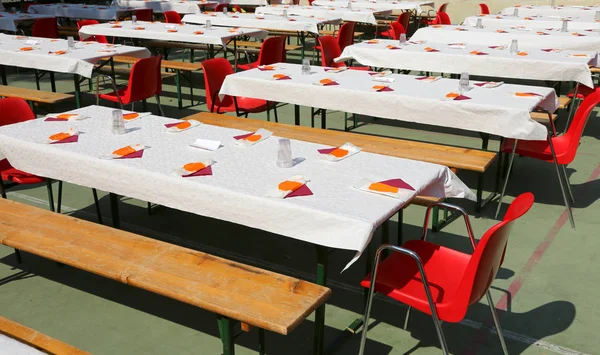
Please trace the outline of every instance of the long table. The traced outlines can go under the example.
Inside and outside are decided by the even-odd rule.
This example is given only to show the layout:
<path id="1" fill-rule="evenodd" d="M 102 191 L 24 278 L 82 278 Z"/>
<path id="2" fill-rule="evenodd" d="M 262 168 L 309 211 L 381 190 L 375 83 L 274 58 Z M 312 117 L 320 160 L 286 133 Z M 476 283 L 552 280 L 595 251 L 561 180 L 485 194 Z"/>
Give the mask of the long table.
<path id="1" fill-rule="evenodd" d="M 563 50 L 555 48 L 537 49 L 529 50 L 525 48 L 520 49 L 519 55 L 508 53 L 509 46 L 495 47 L 460 43 L 448 44 L 431 42 L 419 43 L 408 42 L 406 46 L 400 48 L 398 41 L 388 40 L 372 40 L 352 45 L 346 47 L 340 57 L 335 61 L 343 61 L 353 59 L 362 64 L 374 67 L 454 73 L 468 72 L 469 74 L 496 77 L 556 81 L 570 81 L 577 82 L 592 88 L 594 85 L 588 65 L 596 66 L 598 62 L 598 52 Z"/>
<path id="2" fill-rule="evenodd" d="M 402 1 L 397 1 L 393 0 L 387 1 L 365 1 L 351 0 L 351 9 L 369 9 L 373 10 L 390 9 L 396 11 L 410 11 L 417 15 L 423 12 L 422 6 L 433 7 L 435 2 L 425 1 L 420 2 Z M 334 1 L 328 0 L 315 0 L 312 5 L 323 7 L 349 8 L 348 7 L 349 0 L 338 0 Z"/>
<path id="3" fill-rule="evenodd" d="M 181 14 L 195 14 L 200 13 L 206 9 L 214 7 L 219 3 L 218 1 L 194 0 L 178 1 L 180 0 L 152 0 L 148 1 L 140 0 L 118 0 L 117 4 L 135 9 L 152 9 L 154 13 L 163 13 L 167 11 L 175 11 Z"/>
<path id="4" fill-rule="evenodd" d="M 29 14 L 2 12 L 0 15 L 0 31 L 4 31 L 16 33 L 21 25 L 33 23 L 36 19 L 48 18 L 53 17 L 47 15 Z"/>
<path id="5" fill-rule="evenodd" d="M 290 15 L 297 15 L 312 18 L 338 19 L 340 18 L 344 21 L 348 21 L 372 24 L 377 24 L 376 16 L 389 17 L 392 13 L 392 9 L 377 9 L 373 10 L 369 9 L 346 9 L 338 7 L 299 6 L 279 5 L 273 5 L 266 7 L 259 7 L 255 9 L 255 14 L 268 14 L 281 16 L 285 10 Z"/>
<path id="6" fill-rule="evenodd" d="M 477 16 L 470 16 L 465 19 L 463 23 L 468 26 L 474 27 L 479 19 L 482 21 L 483 26 L 487 26 L 496 28 L 510 26 L 514 27 L 521 26 L 525 28 L 548 30 L 560 30 L 562 26 L 563 20 L 567 20 L 569 32 L 588 30 L 600 30 L 600 24 L 595 22 L 594 20 L 582 20 L 577 18 L 573 18 L 557 16 L 519 16 L 519 17 L 500 15 L 479 15 Z"/>
<path id="7" fill-rule="evenodd" d="M 39 4 L 35 5 L 31 5 L 28 9 L 28 13 L 33 14 L 40 14 L 54 17 L 58 17 L 78 19 L 93 19 L 103 21 L 113 20 L 123 16 L 128 13 L 133 11 L 134 9 L 130 7 L 104 6 L 96 5 L 74 4 Z"/>
<path id="8" fill-rule="evenodd" d="M 75 49 L 69 50 L 67 40 L 61 39 L 52 39 L 0 34 L 0 69 L 3 85 L 8 84 L 3 66 L 12 66 L 47 71 L 51 72 L 51 82 L 53 91 L 55 91 L 53 76 L 54 72 L 73 74 L 76 94 L 76 103 L 78 108 L 80 104 L 80 77 L 91 78 L 96 69 L 94 65 L 103 62 L 103 58 L 111 58 L 117 55 L 126 55 L 140 58 L 149 57 L 150 53 L 146 48 L 90 42 L 75 42 Z"/>
<path id="9" fill-rule="evenodd" d="M 437 25 L 419 29 L 411 38 L 412 41 L 427 41 L 446 44 L 463 42 L 472 45 L 494 46 L 499 45 L 510 46 L 512 39 L 518 40 L 519 47 L 531 49 L 557 48 L 600 52 L 600 33 L 595 31 L 590 31 L 572 32 L 564 33 L 559 30 L 543 30 L 528 28 L 511 28 L 510 26 L 494 27 L 489 27 L 482 29 L 471 27 L 451 25 L 437 26 Z"/>
<path id="10" fill-rule="evenodd" d="M 259 98 L 265 100 L 353 113 L 409 122 L 455 128 L 497 135 L 502 137 L 529 140 L 545 140 L 547 136 L 547 128 L 531 119 L 529 113 L 538 107 L 553 113 L 558 107 L 557 96 L 553 89 L 541 87 L 505 84 L 493 89 L 474 87 L 464 94 L 472 99 L 456 101 L 446 98 L 447 94 L 458 91 L 458 80 L 444 78 L 430 83 L 409 75 L 390 75 L 385 77 L 393 83 L 387 84 L 393 91 L 379 92 L 372 90 L 373 86 L 387 83 L 373 81 L 372 73 L 363 71 L 349 70 L 334 74 L 325 71 L 324 67 L 311 67 L 311 75 L 301 75 L 301 65 L 285 63 L 275 64 L 276 70 L 270 71 L 250 70 L 227 76 L 219 94 L 224 95 Z M 322 86 L 314 84 L 326 78 L 336 81 L 339 85 Z M 273 80 L 273 74 L 283 74 L 289 76 L 290 80 Z M 516 97 L 516 92 L 533 93 L 540 96 Z"/>
<path id="11" fill-rule="evenodd" d="M 600 6 L 557 6 L 553 7 L 549 5 L 516 5 L 503 9 L 501 12 L 502 15 L 507 15 L 512 16 L 517 8 L 519 16 L 549 16 L 568 17 L 572 17 L 581 20 L 594 21 L 596 11 L 600 11 Z"/>

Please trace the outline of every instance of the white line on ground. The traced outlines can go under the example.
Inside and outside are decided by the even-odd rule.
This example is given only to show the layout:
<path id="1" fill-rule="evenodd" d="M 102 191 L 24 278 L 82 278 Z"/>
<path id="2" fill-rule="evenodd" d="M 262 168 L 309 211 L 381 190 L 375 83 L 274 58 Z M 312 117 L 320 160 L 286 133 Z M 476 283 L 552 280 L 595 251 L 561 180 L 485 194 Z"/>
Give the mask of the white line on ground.
<path id="1" fill-rule="evenodd" d="M 232 252 L 198 243 L 193 241 L 185 240 L 167 233 L 158 232 L 140 226 L 127 223 L 122 221 L 121 224 L 126 230 L 150 237 L 165 241 L 170 241 L 180 245 L 212 254 L 285 274 L 291 276 L 306 280 L 310 280 L 314 279 L 315 275 L 307 273 L 276 264 L 253 258 Z M 569 348 L 547 342 L 518 333 L 503 329 L 503 333 L 505 338 L 556 353 L 562 355 L 590 355 Z M 41 199 L 16 192 L 8 192 L 8 195 L 16 198 L 22 200 L 47 207 L 47 200 Z M 328 286 L 333 287 L 361 295 L 364 289 L 332 280 L 328 280 Z M 486 329 L 489 333 L 496 334 L 495 329 L 483 325 L 482 323 L 464 319 L 460 324 L 476 329 Z M 68 213 L 77 212 L 90 217 L 89 220 L 93 220 L 96 216 L 93 214 L 70 207 L 63 204 L 61 208 L 64 213 Z M 382 301 L 394 304 L 399 304 L 386 297 L 382 297 L 377 301 Z M 103 220 L 107 225 L 113 220 L 109 217 L 103 216 Z"/>

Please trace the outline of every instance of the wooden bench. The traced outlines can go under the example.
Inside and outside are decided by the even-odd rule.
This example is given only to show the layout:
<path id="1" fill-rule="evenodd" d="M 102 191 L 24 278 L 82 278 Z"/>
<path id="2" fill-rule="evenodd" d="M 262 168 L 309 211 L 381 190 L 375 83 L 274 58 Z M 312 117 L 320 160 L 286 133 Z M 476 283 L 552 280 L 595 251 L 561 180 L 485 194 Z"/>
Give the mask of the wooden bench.
<path id="1" fill-rule="evenodd" d="M 54 104 L 70 99 L 74 98 L 74 95 L 70 94 L 59 93 L 25 88 L 17 87 L 12 86 L 0 85 L 0 97 L 14 97 L 21 98 L 29 102 L 33 110 L 34 106 L 33 103 Z"/>
<path id="2" fill-rule="evenodd" d="M 0 316 L 0 333 L 17 341 L 47 354 L 54 355 L 91 355 L 90 353 L 83 351 L 72 346 L 50 337 L 33 329 L 24 326 L 8 319 L 4 317 Z"/>
<path id="3" fill-rule="evenodd" d="M 198 307 L 217 314 L 224 355 L 234 354 L 233 320 L 241 322 L 248 331 L 250 326 L 259 328 L 259 341 L 264 354 L 264 330 L 287 335 L 318 307 L 324 304 L 331 294 L 331 289 L 298 279 L 149 238 L 8 200 L 0 199 L 0 243 L 18 250 L 36 255 Z"/>
<path id="4" fill-rule="evenodd" d="M 190 88 L 190 99 L 193 107 L 193 82 L 191 74 L 194 72 L 202 70 L 202 66 L 201 63 L 184 62 L 180 61 L 162 60 L 161 65 L 162 68 L 168 70 L 173 70 L 175 73 L 175 80 L 177 91 L 178 106 L 181 110 L 183 103 L 181 91 L 181 77 L 184 77 L 188 81 Z M 140 58 L 128 56 L 115 56 L 113 59 L 115 63 L 132 64 L 136 62 Z"/>
<path id="5" fill-rule="evenodd" d="M 239 51 L 244 49 L 245 48 L 260 50 L 261 46 L 262 46 L 262 42 L 252 41 L 237 41 L 236 45 L 238 50 Z M 287 44 L 289 45 L 285 45 L 285 51 L 287 52 L 301 49 L 301 45 L 291 45 Z M 232 49 L 234 48 L 233 44 L 228 44 L 228 48 Z"/>
<path id="6" fill-rule="evenodd" d="M 497 155 L 495 152 L 414 141 L 361 134 L 341 131 L 327 130 L 302 126 L 289 125 L 235 117 L 204 112 L 183 118 L 197 120 L 207 124 L 223 127 L 252 131 L 263 128 L 273 132 L 276 136 L 333 146 L 339 146 L 350 141 L 368 152 L 438 164 L 447 166 L 456 170 L 463 170 L 475 172 L 479 174 L 477 191 L 478 203 L 477 209 L 480 210 L 482 200 L 483 175 L 492 164 Z M 427 198 L 415 200 L 418 204 L 427 205 L 440 201 Z M 438 224 L 438 229 L 449 222 L 443 221 Z M 490 199 L 489 196 L 483 203 Z"/>

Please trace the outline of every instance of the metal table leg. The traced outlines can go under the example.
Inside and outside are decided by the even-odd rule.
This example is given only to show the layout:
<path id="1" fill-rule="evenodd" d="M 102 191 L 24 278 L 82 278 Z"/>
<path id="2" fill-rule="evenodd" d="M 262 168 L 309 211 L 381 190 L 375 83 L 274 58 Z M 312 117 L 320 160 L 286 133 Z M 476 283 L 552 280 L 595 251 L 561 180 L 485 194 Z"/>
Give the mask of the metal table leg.
<path id="1" fill-rule="evenodd" d="M 75 93 L 76 107 L 79 108 L 81 107 L 81 96 L 79 74 L 74 74 L 73 76 L 75 91 Z"/>
<path id="2" fill-rule="evenodd" d="M 109 197 L 111 206 L 111 213 L 113 221 L 113 227 L 119 229 L 120 229 L 120 225 L 119 208 L 118 204 L 119 202 L 119 195 L 113 193 L 109 193 Z"/>
<path id="3" fill-rule="evenodd" d="M 294 107 L 295 117 L 295 125 L 298 126 L 300 125 L 300 107 L 299 105 L 295 105 Z"/>
<path id="4" fill-rule="evenodd" d="M 325 319 L 325 303 L 315 310 L 315 321 L 313 354 L 318 355 L 322 355 L 324 352 L 324 341 Z M 321 246 L 317 246 L 317 278 L 316 283 L 319 285 L 326 286 L 327 282 L 328 252 L 328 248 Z"/>
<path id="5" fill-rule="evenodd" d="M 221 315 L 217 315 L 217 321 L 220 335 L 223 346 L 223 355 L 235 355 L 234 341 L 233 328 L 233 323 L 230 318 Z"/>

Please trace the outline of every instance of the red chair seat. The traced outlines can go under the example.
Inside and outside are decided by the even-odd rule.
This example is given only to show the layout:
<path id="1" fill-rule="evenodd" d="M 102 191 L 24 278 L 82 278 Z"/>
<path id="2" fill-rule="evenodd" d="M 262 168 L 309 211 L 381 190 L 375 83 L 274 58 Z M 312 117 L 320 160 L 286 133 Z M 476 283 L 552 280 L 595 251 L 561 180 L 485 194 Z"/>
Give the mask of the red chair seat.
<path id="1" fill-rule="evenodd" d="M 372 68 L 364 66 L 356 67 L 358 66 L 353 66 L 348 68 L 351 70 L 368 71 L 372 70 L 370 69 Z"/>
<path id="2" fill-rule="evenodd" d="M 580 85 L 577 90 L 577 98 L 579 99 L 583 99 L 595 91 L 593 89 L 583 85 Z M 566 95 L 569 98 L 573 98 L 575 90 L 574 89 Z"/>
<path id="3" fill-rule="evenodd" d="M 101 99 L 105 99 L 114 102 L 118 103 L 119 101 L 118 97 L 117 96 L 121 97 L 121 101 L 124 101 L 125 95 L 128 87 L 124 87 L 126 88 L 118 89 L 116 96 L 114 92 L 111 92 L 98 95 Z"/>
<path id="4" fill-rule="evenodd" d="M 237 97 L 236 99 L 239 112 L 258 113 L 263 112 L 273 107 L 274 103 L 270 103 L 267 107 L 267 101 L 260 99 L 251 98 L 243 97 Z M 218 113 L 229 112 L 236 112 L 235 104 L 228 106 L 221 106 L 215 105 L 214 111 Z"/>
<path id="5" fill-rule="evenodd" d="M 7 159 L 0 160 L 0 178 L 4 181 L 9 181 L 14 182 L 20 184 L 36 184 L 41 183 L 46 181 L 46 178 L 36 176 L 22 171 L 14 168 L 10 164 Z"/>
<path id="6" fill-rule="evenodd" d="M 436 304 L 439 317 L 450 322 L 459 322 L 465 315 L 453 314 L 454 309 L 448 309 L 445 305 L 446 300 L 454 300 L 458 291 L 467 266 L 471 258 L 471 255 L 425 241 L 413 240 L 405 243 L 402 247 L 413 251 L 419 255 L 423 262 L 433 299 Z M 416 262 L 409 256 L 399 253 L 394 253 L 379 265 L 377 275 L 376 292 L 382 293 L 421 311 L 431 315 L 431 312 Z M 370 288 L 370 274 L 361 283 L 362 287 Z M 447 268 L 450 263 L 453 268 Z"/>
<path id="7" fill-rule="evenodd" d="M 551 151 L 550 146 L 548 141 L 532 141 L 520 140 L 517 144 L 515 154 L 530 157 L 549 162 L 554 162 Z M 559 164 L 562 164 L 562 158 L 566 153 L 569 147 L 569 140 L 564 137 L 564 135 L 552 138 L 552 142 L 554 147 Z M 503 153 L 511 153 L 514 145 L 514 139 L 507 139 L 503 142 L 502 149 Z"/>

